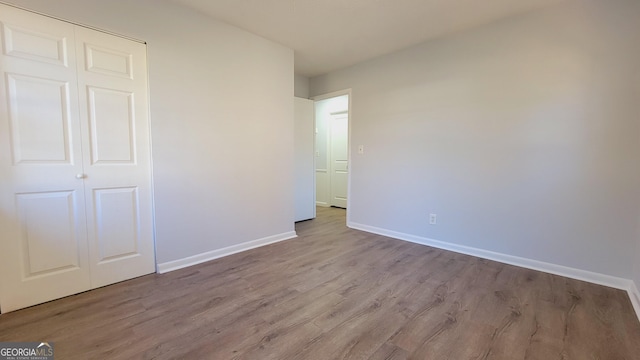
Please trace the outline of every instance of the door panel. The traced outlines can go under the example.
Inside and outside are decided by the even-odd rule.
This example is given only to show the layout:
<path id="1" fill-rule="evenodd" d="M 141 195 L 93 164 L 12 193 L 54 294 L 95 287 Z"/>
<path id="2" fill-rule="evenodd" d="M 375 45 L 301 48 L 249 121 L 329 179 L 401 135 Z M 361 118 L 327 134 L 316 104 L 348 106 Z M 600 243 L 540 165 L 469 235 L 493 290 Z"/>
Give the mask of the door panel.
<path id="1" fill-rule="evenodd" d="M 135 146 L 133 93 L 107 89 L 88 87 L 89 124 L 91 135 L 91 154 L 92 164 L 105 163 L 135 163 L 135 158 L 134 152 Z"/>
<path id="2" fill-rule="evenodd" d="M 76 206 L 75 195 L 74 191 L 59 191 L 57 192 L 45 192 L 16 195 L 17 205 L 21 230 L 20 238 L 22 247 L 23 278 L 27 279 L 49 275 L 61 271 L 78 269 L 79 261 L 79 247 L 76 231 L 79 227 L 76 223 L 78 210 Z"/>
<path id="3" fill-rule="evenodd" d="M 83 135 L 83 143 L 90 144 L 91 155 L 84 158 L 86 197 L 96 204 L 87 204 L 88 229 L 95 229 L 89 232 L 89 248 L 93 288 L 155 272 L 155 263 L 153 243 L 148 114 L 146 59 L 146 48 L 143 44 L 82 28 L 76 28 L 76 53 L 80 63 L 78 75 L 80 89 L 80 117 L 88 130 Z"/>
<path id="4" fill-rule="evenodd" d="M 69 82 L 12 74 L 7 74 L 9 111 L 9 120 L 11 131 L 11 141 L 14 164 L 29 162 L 41 164 L 55 162 L 70 163 L 69 127 L 70 121 Z"/>
<path id="5" fill-rule="evenodd" d="M 348 113 L 332 115 L 331 123 L 330 136 L 331 147 L 330 151 L 331 159 L 331 190 L 330 205 L 343 208 L 347 207 L 348 162 Z"/>
<path id="6" fill-rule="evenodd" d="M 28 60 L 32 60 L 62 66 L 67 66 L 67 37 L 54 33 L 43 33 L 32 29 L 15 26 L 10 24 L 4 23 L 3 30 L 6 55 L 20 58 Z"/>
<path id="7" fill-rule="evenodd" d="M 348 162 L 344 160 L 336 160 L 333 165 L 332 184 L 332 205 L 335 206 L 346 208 L 347 195 L 348 173 Z"/>
<path id="8" fill-rule="evenodd" d="M 3 218 L 4 223 L 11 226 L 10 232 L 3 233 L 2 242 L 2 290 L 0 299 L 3 312 L 14 310 L 87 290 L 90 286 L 89 265 L 87 260 L 86 231 L 84 213 L 83 195 L 81 191 L 68 190 L 66 191 L 47 191 L 15 194 L 16 214 L 15 221 L 7 222 L 8 218 Z"/>
<path id="9" fill-rule="evenodd" d="M 118 189 L 94 189 L 94 200 L 96 219 L 95 237 L 99 247 L 99 263 L 103 263 L 120 259 L 124 257 L 139 256 L 138 250 L 139 230 L 141 227 L 138 214 L 139 210 L 137 192 L 137 188 L 122 188 Z"/>
<path id="10" fill-rule="evenodd" d="M 86 65 L 86 70 L 89 72 L 111 76 L 123 77 L 129 79 L 133 79 L 133 54 L 130 52 L 116 50 L 112 48 L 106 48 L 97 46 L 90 43 L 85 43 Z"/>

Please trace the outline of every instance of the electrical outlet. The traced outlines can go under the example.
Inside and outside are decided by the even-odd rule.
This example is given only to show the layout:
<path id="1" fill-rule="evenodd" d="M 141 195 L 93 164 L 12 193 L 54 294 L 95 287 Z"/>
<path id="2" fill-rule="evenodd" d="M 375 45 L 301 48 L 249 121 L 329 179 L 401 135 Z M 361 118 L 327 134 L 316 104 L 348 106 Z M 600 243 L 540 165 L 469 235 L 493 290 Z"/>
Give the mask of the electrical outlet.
<path id="1" fill-rule="evenodd" d="M 429 224 L 432 225 L 436 225 L 437 223 L 437 214 L 433 213 L 430 213 L 429 216 Z"/>

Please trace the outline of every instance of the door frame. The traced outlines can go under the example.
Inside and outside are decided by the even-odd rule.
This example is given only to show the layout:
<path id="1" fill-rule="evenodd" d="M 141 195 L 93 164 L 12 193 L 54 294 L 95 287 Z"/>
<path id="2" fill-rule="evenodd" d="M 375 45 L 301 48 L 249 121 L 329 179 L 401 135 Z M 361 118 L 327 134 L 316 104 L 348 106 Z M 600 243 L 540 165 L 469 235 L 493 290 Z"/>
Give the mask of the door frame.
<path id="1" fill-rule="evenodd" d="M 351 148 L 352 140 L 351 142 L 352 132 L 353 115 L 352 104 L 352 91 L 351 87 L 346 89 L 340 90 L 311 97 L 314 102 L 347 95 L 348 97 L 348 107 L 347 111 L 348 117 L 347 151 L 348 165 L 349 167 L 347 183 L 347 198 L 346 219 L 346 223 L 349 224 L 352 204 L 351 195 L 351 183 L 353 167 L 351 166 L 352 158 Z"/>

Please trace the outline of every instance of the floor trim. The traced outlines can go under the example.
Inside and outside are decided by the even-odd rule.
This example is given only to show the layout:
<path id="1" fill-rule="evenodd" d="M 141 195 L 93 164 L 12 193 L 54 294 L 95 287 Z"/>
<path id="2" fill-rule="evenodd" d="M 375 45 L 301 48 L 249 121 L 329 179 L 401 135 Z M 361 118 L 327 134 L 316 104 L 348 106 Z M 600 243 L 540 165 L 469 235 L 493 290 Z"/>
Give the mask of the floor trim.
<path id="1" fill-rule="evenodd" d="M 346 225 L 351 228 L 406 241 L 429 246 L 500 262 L 562 276 L 619 289 L 627 291 L 631 294 L 631 287 L 635 285 L 631 280 L 569 267 L 516 256 L 460 245 L 450 243 L 418 236 L 352 222 Z"/>
<path id="2" fill-rule="evenodd" d="M 223 248 L 172 261 L 157 264 L 157 272 L 161 274 L 206 262 L 212 260 L 248 250 L 259 247 L 278 242 L 295 238 L 298 236 L 295 231 L 279 234 Z"/>

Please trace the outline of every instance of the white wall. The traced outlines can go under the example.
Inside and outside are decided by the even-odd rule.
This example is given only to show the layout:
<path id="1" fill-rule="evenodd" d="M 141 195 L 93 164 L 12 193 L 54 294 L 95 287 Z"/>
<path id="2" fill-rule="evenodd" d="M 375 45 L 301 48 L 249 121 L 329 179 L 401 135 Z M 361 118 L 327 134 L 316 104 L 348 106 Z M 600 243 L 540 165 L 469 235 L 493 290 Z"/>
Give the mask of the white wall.
<path id="1" fill-rule="evenodd" d="M 364 144 L 365 154 L 352 156 L 351 201 L 351 222 L 392 231 L 628 279 L 633 276 L 634 248 L 639 235 L 636 226 L 640 210 L 639 182 L 640 146 L 640 2 L 630 0 L 596 1 L 572 1 L 547 9 L 504 20 L 395 53 L 311 80 L 311 96 L 352 87 L 351 154 L 357 154 L 356 144 Z M 438 213 L 438 225 L 428 225 L 428 213 Z"/>
<path id="2" fill-rule="evenodd" d="M 131 1 L 121 0 L 11 0 L 7 2 L 75 22 L 89 25 L 147 41 L 150 79 L 151 118 L 154 178 L 157 262 L 163 263 L 266 237 L 290 234 L 293 230 L 293 51 L 289 49 L 236 28 L 212 20 L 192 11 L 164 1 L 142 0 Z"/>
<path id="3" fill-rule="evenodd" d="M 329 154 L 330 148 L 329 124 L 332 114 L 347 111 L 349 103 L 348 95 L 343 95 L 320 100 L 315 102 L 315 126 L 317 131 L 315 139 L 316 161 L 316 204 L 320 206 L 329 206 L 330 194 L 330 158 Z"/>

